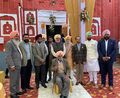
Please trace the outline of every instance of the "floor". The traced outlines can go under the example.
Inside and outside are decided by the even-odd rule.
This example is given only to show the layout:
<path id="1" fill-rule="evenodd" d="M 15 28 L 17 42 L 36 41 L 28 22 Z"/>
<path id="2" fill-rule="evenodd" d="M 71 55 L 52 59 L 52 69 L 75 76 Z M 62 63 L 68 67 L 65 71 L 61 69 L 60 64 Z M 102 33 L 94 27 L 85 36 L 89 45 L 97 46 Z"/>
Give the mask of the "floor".
<path id="1" fill-rule="evenodd" d="M 111 92 L 108 90 L 108 86 L 107 86 L 103 89 L 97 89 L 92 85 L 85 85 L 83 88 L 81 85 L 77 86 L 73 86 L 73 93 L 69 95 L 71 96 L 68 98 L 120 98 L 120 64 L 115 64 L 114 69 L 114 88 L 113 92 Z M 27 93 L 19 97 L 22 98 L 59 98 L 59 97 L 52 93 L 52 89 L 51 85 L 52 87 L 51 83 L 48 84 L 48 88 L 46 89 L 45 89 L 41 87 L 40 88 L 39 90 L 35 89 L 34 73 L 32 75 L 31 82 L 31 86 L 34 87 L 34 89 L 32 90 L 28 90 Z M 9 79 L 6 79 L 5 82 L 5 89 L 7 96 L 7 98 L 9 98 Z M 89 80 L 88 74 L 85 74 L 84 77 L 85 82 L 86 84 Z M 100 80 L 101 82 L 100 75 L 100 74 L 98 74 L 98 83 L 100 86 Z"/>

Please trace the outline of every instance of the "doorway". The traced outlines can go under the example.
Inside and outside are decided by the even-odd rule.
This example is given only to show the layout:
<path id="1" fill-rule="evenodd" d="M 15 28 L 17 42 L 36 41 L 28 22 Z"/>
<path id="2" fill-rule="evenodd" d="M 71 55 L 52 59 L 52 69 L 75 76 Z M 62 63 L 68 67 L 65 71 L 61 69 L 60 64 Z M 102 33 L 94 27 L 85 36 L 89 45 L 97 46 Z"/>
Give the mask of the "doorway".
<path id="1" fill-rule="evenodd" d="M 53 38 L 54 38 L 54 35 L 58 34 L 62 34 L 62 25 L 55 25 L 54 27 L 54 31 L 51 31 L 50 29 L 50 25 L 46 25 L 46 30 L 47 36 L 49 36 Z"/>

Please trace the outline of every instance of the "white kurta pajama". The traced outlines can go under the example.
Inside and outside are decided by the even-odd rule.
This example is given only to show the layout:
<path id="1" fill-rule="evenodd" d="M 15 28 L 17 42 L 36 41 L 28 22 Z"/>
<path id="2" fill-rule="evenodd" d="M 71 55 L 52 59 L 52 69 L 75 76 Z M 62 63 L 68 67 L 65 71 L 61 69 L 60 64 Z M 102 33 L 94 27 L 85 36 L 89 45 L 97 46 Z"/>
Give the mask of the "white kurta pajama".
<path id="1" fill-rule="evenodd" d="M 88 40 L 86 41 L 85 42 L 87 49 L 87 62 L 86 66 L 87 72 L 89 72 L 90 81 L 92 82 L 93 81 L 96 85 L 97 83 L 97 73 L 99 70 L 98 57 L 97 45 L 97 41 L 92 39 L 89 41 Z"/>

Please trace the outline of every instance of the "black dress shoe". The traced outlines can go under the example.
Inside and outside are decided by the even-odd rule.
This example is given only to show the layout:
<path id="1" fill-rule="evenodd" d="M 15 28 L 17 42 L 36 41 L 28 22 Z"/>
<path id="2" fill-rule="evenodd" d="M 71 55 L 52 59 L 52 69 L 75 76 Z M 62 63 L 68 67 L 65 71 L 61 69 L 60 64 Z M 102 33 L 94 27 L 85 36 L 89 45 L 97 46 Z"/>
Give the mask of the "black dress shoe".
<path id="1" fill-rule="evenodd" d="M 81 82 L 79 83 L 84 86 L 85 86 L 85 83 Z"/>
<path id="2" fill-rule="evenodd" d="M 15 95 L 10 95 L 10 98 L 19 98 L 19 96 Z"/>
<path id="3" fill-rule="evenodd" d="M 49 78 L 48 81 L 51 81 L 51 78 Z"/>
<path id="4" fill-rule="evenodd" d="M 48 87 L 44 84 L 40 84 L 45 88 L 46 88 Z"/>
<path id="5" fill-rule="evenodd" d="M 64 98 L 68 98 L 68 96 L 64 96 Z"/>
<path id="6" fill-rule="evenodd" d="M 76 85 L 79 85 L 79 82 L 76 82 Z"/>
<path id="7" fill-rule="evenodd" d="M 27 93 L 27 91 L 28 90 L 24 89 L 22 91 L 23 95 L 25 93 Z"/>
<path id="8" fill-rule="evenodd" d="M 64 96 L 62 95 L 60 95 L 60 98 L 64 98 Z"/>
<path id="9" fill-rule="evenodd" d="M 16 95 L 20 95 L 24 94 L 24 92 L 20 92 L 22 91 L 18 92 L 17 91 Z"/>
<path id="10" fill-rule="evenodd" d="M 28 89 L 34 89 L 34 88 L 29 86 L 29 87 L 26 88 Z"/>

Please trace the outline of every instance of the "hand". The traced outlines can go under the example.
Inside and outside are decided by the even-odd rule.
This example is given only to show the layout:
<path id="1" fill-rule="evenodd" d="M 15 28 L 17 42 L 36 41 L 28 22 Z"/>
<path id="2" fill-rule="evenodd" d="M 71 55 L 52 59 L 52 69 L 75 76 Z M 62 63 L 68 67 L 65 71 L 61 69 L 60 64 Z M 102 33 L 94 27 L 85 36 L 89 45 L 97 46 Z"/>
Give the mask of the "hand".
<path id="1" fill-rule="evenodd" d="M 108 61 L 110 58 L 111 57 L 103 57 L 103 61 Z"/>
<path id="2" fill-rule="evenodd" d="M 65 79 L 68 80 L 70 79 L 68 75 L 66 75 Z"/>
<path id="3" fill-rule="evenodd" d="M 44 63 L 46 61 L 42 59 L 41 62 Z"/>
<path id="4" fill-rule="evenodd" d="M 54 69 L 56 72 L 58 70 L 58 66 L 55 66 Z"/>
<path id="5" fill-rule="evenodd" d="M 108 61 L 110 58 L 111 57 L 106 57 L 106 61 Z"/>
<path id="6" fill-rule="evenodd" d="M 76 65 L 75 61 L 73 64 Z"/>
<path id="7" fill-rule="evenodd" d="M 105 57 L 108 59 L 110 59 L 110 57 Z"/>
<path id="8" fill-rule="evenodd" d="M 10 67 L 11 72 L 12 71 L 15 71 L 17 69 L 15 68 L 17 67 L 14 66 Z"/>
<path id="9" fill-rule="evenodd" d="M 87 62 L 83 62 L 83 65 L 87 64 L 85 63 Z"/>
<path id="10" fill-rule="evenodd" d="M 107 58 L 106 57 L 102 57 L 103 61 L 107 61 Z"/>

